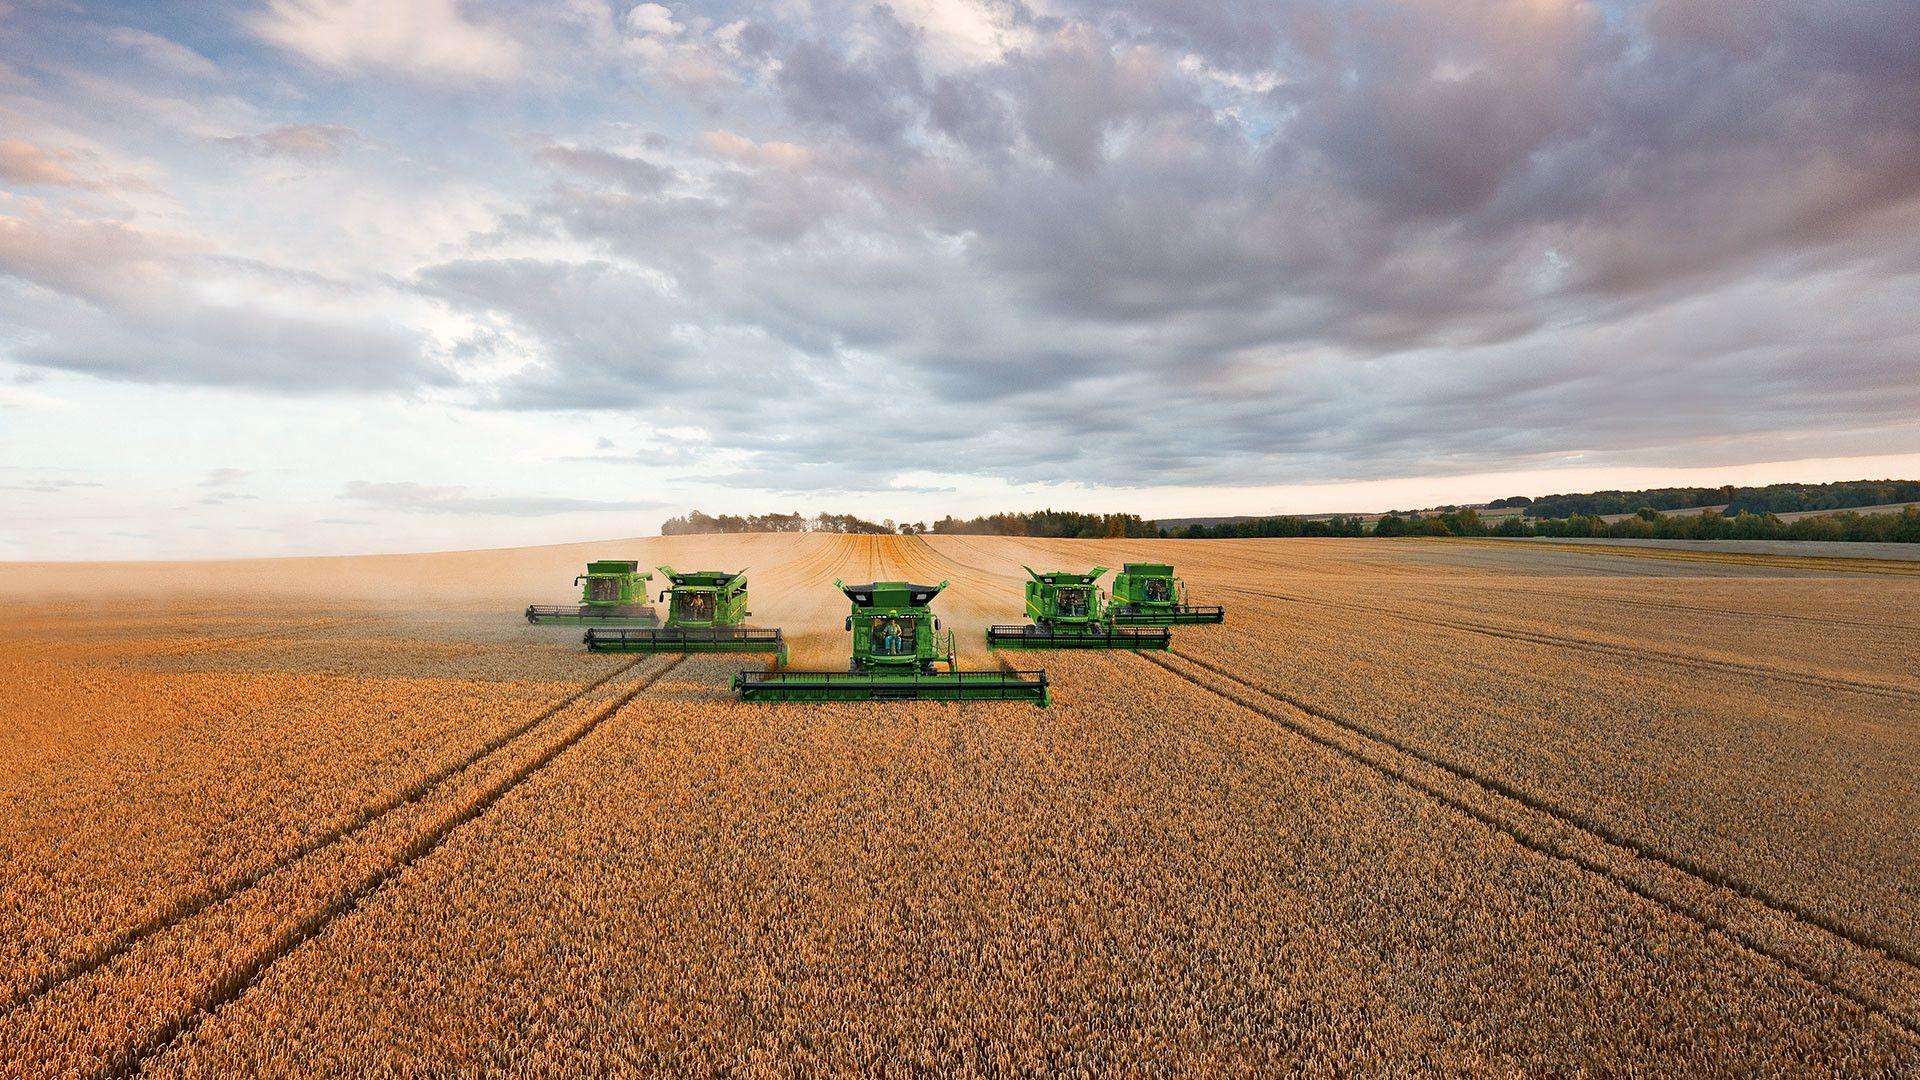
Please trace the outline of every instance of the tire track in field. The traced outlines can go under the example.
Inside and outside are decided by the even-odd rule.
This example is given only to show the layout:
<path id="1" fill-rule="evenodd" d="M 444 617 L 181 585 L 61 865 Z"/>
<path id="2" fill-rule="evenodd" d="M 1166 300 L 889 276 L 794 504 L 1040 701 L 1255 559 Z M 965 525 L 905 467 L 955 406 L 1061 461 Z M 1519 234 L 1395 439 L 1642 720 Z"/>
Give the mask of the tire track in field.
<path id="1" fill-rule="evenodd" d="M 1714 670 L 1766 678 L 1830 691 L 1849 692 L 1908 702 L 1920 702 L 1920 689 L 1771 666 L 1548 633 L 1456 620 L 1397 609 L 1315 599 L 1232 586 L 1229 591 L 1271 599 L 1369 615 L 1382 616 L 1425 626 L 1439 626 L 1493 637 L 1703 670 Z"/>
<path id="2" fill-rule="evenodd" d="M 1577 544 L 1546 540 L 1534 541 L 1471 537 L 1406 537 L 1416 542 L 1550 549 L 1566 552 L 1579 552 L 1606 557 L 1642 558 L 1668 561 L 1712 563 L 1762 569 L 1791 570 L 1907 577 L 1920 577 L 1920 561 L 1878 559 L 1862 556 L 1823 556 L 1765 552 L 1733 552 L 1619 544 Z"/>
<path id="3" fill-rule="evenodd" d="M 1396 737 L 1251 682 L 1234 673 L 1188 654 L 1135 654 L 1200 689 L 1271 720 L 1299 736 L 1350 759 L 1506 835 L 1529 850 L 1571 864 L 1780 965 L 1920 1041 L 1920 958 L 1900 945 L 1834 923 L 1800 905 L 1683 857 L 1660 851 L 1575 812 L 1558 807 L 1499 780 L 1429 754 Z"/>
<path id="4" fill-rule="evenodd" d="M 942 577 L 949 577 L 960 584 L 978 586 L 969 601 L 984 621 L 979 628 L 984 637 L 984 627 L 993 625 L 993 617 L 984 614 L 989 603 L 988 597 L 995 590 L 1006 587 L 1019 588 L 1018 584 L 1001 575 L 950 555 L 919 537 L 913 537 L 913 544 L 906 546 L 904 558 L 909 562 L 917 562 Z M 987 648 L 986 660 L 1003 672 L 1031 673 L 1045 670 L 1036 666 L 1038 659 L 1026 659 L 1026 666 L 1018 666 L 1015 657 L 1006 651 Z M 1013 594 L 1019 601 L 1024 616 L 1024 590 Z M 969 630 L 968 647 L 978 640 Z M 967 651 L 956 645 L 956 652 Z"/>
<path id="5" fill-rule="evenodd" d="M 140 1074 L 147 1064 L 191 1034 L 220 1009 L 240 998 L 279 962 L 345 916 L 351 914 L 363 901 L 442 845 L 455 830 L 475 820 L 592 733 L 687 658 L 676 654 L 548 747 L 484 789 L 454 815 L 410 839 L 397 855 L 335 898 L 282 932 L 265 948 L 224 975 L 200 994 L 189 1013 L 175 1018 L 137 1043 L 122 1048 L 107 1064 L 102 1076 L 128 1077 Z"/>
<path id="6" fill-rule="evenodd" d="M 1920 625 L 1855 619 L 1787 612 L 1721 608 L 1699 605 L 1689 605 L 1595 593 L 1508 587 L 1508 591 L 1560 600 L 1577 600 L 1666 611 L 1697 613 L 1747 620 L 1758 619 L 1885 631 L 1920 633 Z"/>
<path id="7" fill-rule="evenodd" d="M 357 624 L 375 620 L 374 614 L 330 618 L 269 631 L 187 642 L 178 647 L 152 654 L 157 657 L 176 657 L 246 646 L 259 642 L 300 635 L 333 627 Z"/>
<path id="8" fill-rule="evenodd" d="M 30 983 L 26 990 L 0 1004 L 0 1020 L 65 984 L 101 969 L 148 938 L 179 925 L 257 885 L 269 875 L 348 840 L 409 805 L 417 803 L 444 784 L 455 781 L 490 756 L 607 683 L 651 658 L 644 654 L 571 691 L 526 721 L 493 735 L 468 754 L 414 781 L 384 802 L 366 808 L 332 828 L 315 835 L 282 856 L 249 869 L 213 887 L 183 898 L 181 902 L 131 927 L 65 965 Z"/>

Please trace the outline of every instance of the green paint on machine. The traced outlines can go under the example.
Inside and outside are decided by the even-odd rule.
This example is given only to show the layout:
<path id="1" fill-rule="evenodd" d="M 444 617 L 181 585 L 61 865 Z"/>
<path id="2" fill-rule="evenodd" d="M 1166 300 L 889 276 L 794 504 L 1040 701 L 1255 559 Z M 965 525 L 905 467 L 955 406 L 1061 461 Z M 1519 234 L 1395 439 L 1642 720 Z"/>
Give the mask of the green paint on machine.
<path id="1" fill-rule="evenodd" d="M 1215 624 L 1224 623 L 1224 608 L 1217 605 L 1194 605 L 1187 603 L 1184 581 L 1174 575 L 1172 565 L 1155 563 L 1126 563 L 1115 579 L 1109 613 L 1111 621 L 1117 626 L 1161 626 Z"/>
<path id="2" fill-rule="evenodd" d="M 779 628 L 755 628 L 742 625 L 748 612 L 746 572 L 711 571 L 677 572 L 667 565 L 657 567 L 672 585 L 658 597 L 668 605 L 667 625 L 655 629 L 591 628 L 583 639 L 589 651 L 621 653 L 774 653 L 776 667 L 785 665 L 788 655 L 784 638 Z"/>
<path id="3" fill-rule="evenodd" d="M 1025 584 L 1027 625 L 998 625 L 987 628 L 986 637 L 989 648 L 1012 650 L 1103 650 L 1158 651 L 1170 648 L 1171 634 L 1166 628 L 1116 628 L 1109 618 L 1107 600 L 1095 583 L 1109 568 L 1097 566 L 1087 572 L 1052 571 L 1043 573 L 1024 566 L 1031 579 Z"/>
<path id="4" fill-rule="evenodd" d="M 640 571 L 638 562 L 631 560 L 599 560 L 588 563 L 585 573 L 576 577 L 574 583 L 582 589 L 579 605 L 529 605 L 524 614 L 529 624 L 544 625 L 654 626 L 660 622 L 658 615 L 647 603 L 647 583 L 653 578 L 650 573 Z"/>
<path id="5" fill-rule="evenodd" d="M 733 679 L 733 689 L 744 701 L 888 701 L 911 700 L 976 701 L 1025 701 L 1045 708 L 1051 700 L 1045 671 L 961 671 L 956 668 L 953 632 L 943 629 L 929 605 L 949 582 L 930 586 L 897 581 L 849 585 L 837 579 L 834 583 L 852 604 L 844 626 L 851 636 L 851 658 L 847 671 L 783 672 L 743 671 Z"/>

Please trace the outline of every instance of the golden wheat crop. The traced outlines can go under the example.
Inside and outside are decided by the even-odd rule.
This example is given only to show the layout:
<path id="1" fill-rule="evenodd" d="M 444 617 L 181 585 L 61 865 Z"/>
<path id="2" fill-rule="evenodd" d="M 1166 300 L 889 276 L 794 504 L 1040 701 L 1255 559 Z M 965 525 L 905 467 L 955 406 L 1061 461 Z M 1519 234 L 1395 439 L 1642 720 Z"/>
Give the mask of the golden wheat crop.
<path id="1" fill-rule="evenodd" d="M 1170 657 L 1044 654 L 1057 705 L 744 706 L 728 697 L 729 659 L 586 657 L 573 638 L 511 625 L 517 579 L 438 619 L 403 619 L 370 603 L 326 619 L 120 627 L 135 647 L 116 657 L 63 648 L 58 617 L 0 651 L 9 697 L 36 702 L 0 731 L 29 761 L 0 777 L 0 835 L 15 1004 L 0 1017 L 0 1074 L 22 1076 L 135 1067 L 160 1075 L 459 1073 L 963 1073 L 1882 1074 L 1920 1067 L 1920 970 L 1914 906 L 1916 678 L 1900 656 L 1914 585 L 1728 568 L 1731 578 L 1619 577 L 1619 563 L 1577 552 L 1377 542 L 1097 542 L 823 537 L 748 541 L 757 624 L 787 628 L 801 665 L 845 664 L 833 576 L 954 580 L 939 605 L 970 667 L 991 665 L 977 627 L 1018 617 L 1020 564 L 1078 566 L 1160 556 L 1178 564 L 1198 599 L 1228 604 L 1227 627 L 1179 631 Z M 679 562 L 745 563 L 717 540 L 658 542 Z"/>

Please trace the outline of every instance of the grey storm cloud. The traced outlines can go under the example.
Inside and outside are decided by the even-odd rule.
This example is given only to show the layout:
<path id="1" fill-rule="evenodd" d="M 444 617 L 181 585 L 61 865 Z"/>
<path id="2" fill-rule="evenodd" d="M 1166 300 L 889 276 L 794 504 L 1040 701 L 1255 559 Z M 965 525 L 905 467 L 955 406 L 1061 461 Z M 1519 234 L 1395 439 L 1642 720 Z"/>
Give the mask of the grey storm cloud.
<path id="1" fill-rule="evenodd" d="M 1629 5 L 1523 0 L 1135 0 L 1123 3 L 978 1 L 1005 37 L 990 49 L 886 5 L 709 6 L 662 32 L 582 2 L 516 39 L 576 46 L 543 95 L 564 85 L 574 130 L 509 131 L 429 166 L 456 171 L 502 152 L 492 227 L 386 279 L 468 327 L 443 347 L 423 328 L 335 305 L 324 318 L 206 299 L 176 282 L 212 273 L 288 277 L 116 221 L 0 216 L 0 306 L 15 361 L 133 380 L 384 391 L 457 385 L 435 349 L 487 373 L 460 387 L 481 407 L 560 412 L 644 411 L 654 424 L 698 426 L 711 447 L 745 459 L 718 482 L 788 489 L 876 490 L 912 470 L 1113 484 L 1271 482 L 1528 464 L 1566 451 L 1645 464 L 1700 461 L 1703 446 L 1763 445 L 1768 431 L 1838 448 L 1894 431 L 1915 442 L 1920 212 L 1920 7 L 1907 0 L 1655 0 Z M 349 142 L 314 121 L 247 127 L 243 150 L 318 161 Z M 445 513 L 477 497 L 365 488 L 351 497 Z M 62 159 L 16 151 L 11 169 L 43 187 L 59 180 Z M 506 68 L 467 91 L 488 104 L 514 100 Z"/>
<path id="2" fill-rule="evenodd" d="M 594 500 L 552 496 L 522 495 L 469 495 L 465 487 L 428 485 L 411 482 L 385 482 L 349 481 L 339 498 L 387 509 L 428 514 L 487 515 L 514 517 L 539 517 L 582 512 L 630 512 L 660 509 L 668 504 L 646 500 Z"/>
<path id="3" fill-rule="evenodd" d="M 1915 405 L 1908 356 L 1920 315 L 1858 300 L 1912 281 L 1920 203 L 1920 69 L 1911 64 L 1920 11 L 1902 3 L 1724 6 L 1668 0 L 1611 14 L 1591 4 L 1411 3 L 1272 5 L 1142 3 L 1022 15 L 1026 43 L 993 60 L 938 75 L 923 61 L 922 34 L 888 12 L 846 16 L 859 35 L 763 27 L 757 47 L 780 62 L 772 84 L 787 117 L 755 132 L 809 148 L 805 167 L 688 167 L 682 184 L 607 194 L 556 186 L 527 219 L 673 281 L 681 319 L 708 332 L 672 355 L 620 362 L 561 325 L 538 330 L 550 362 L 503 390 L 503 401 L 584 408 L 644 385 L 659 408 L 686 409 L 683 371 L 721 366 L 719 327 L 776 344 L 811 367 L 782 387 L 778 408 L 744 404 L 715 440 L 754 452 L 756 483 L 857 461 L 861 443 L 835 422 L 835 403 L 864 392 L 962 416 L 955 432 L 907 431 L 889 468 L 954 468 L 1024 479 L 1286 479 L 1511 462 L 1568 449 L 1681 460 L 1705 437 L 1737 438 L 1758 425 L 1830 424 L 1837 439 Z M 1734 319 L 1767 326 L 1765 341 L 1719 342 L 1700 328 Z M 1891 260 L 1879 274 L 1846 269 L 1864 258 Z M 513 306 L 529 326 L 551 309 Z"/>

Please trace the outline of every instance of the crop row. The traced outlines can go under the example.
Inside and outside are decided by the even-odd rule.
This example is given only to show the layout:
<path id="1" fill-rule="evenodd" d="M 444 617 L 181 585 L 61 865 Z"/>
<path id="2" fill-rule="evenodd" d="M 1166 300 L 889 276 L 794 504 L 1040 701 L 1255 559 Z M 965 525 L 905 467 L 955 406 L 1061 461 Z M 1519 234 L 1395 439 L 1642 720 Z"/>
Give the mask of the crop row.
<path id="1" fill-rule="evenodd" d="M 569 651 L 550 662 L 532 656 L 488 679 L 434 677 L 427 663 L 407 677 L 271 671 L 278 654 L 256 657 L 257 670 L 243 671 L 233 655 L 218 655 L 226 670 L 195 670 L 181 657 L 160 663 L 12 658 L 14 670 L 32 671 L 32 679 L 9 684 L 10 707 L 2 739 L 18 751 L 0 789 L 0 843 L 9 871 L 0 881 L 0 1006 L 10 1005 L 74 968 L 248 877 L 305 851 L 402 796 L 412 784 L 461 760 L 497 732 L 524 722 L 587 675 L 615 669 L 607 657 L 585 660 Z M 389 653 L 412 653 L 413 641 L 356 637 L 307 645 L 341 668 L 381 665 Z"/>
<path id="2" fill-rule="evenodd" d="M 1291 1067 L 1333 1073 L 1411 1070 L 1470 1076 L 1552 1071 L 1573 1051 L 1595 1072 L 1876 1071 L 1915 1061 L 1915 1044 L 1833 993 L 1591 873 L 1527 848 L 1444 803 L 1136 657 L 1064 657 L 1049 665 L 1074 692 L 1047 713 L 1015 706 L 751 707 L 718 692 L 725 661 L 694 660 L 650 691 L 646 710 L 623 713 L 297 952 L 149 1066 L 158 1074 L 217 1075 L 290 1069 L 342 1073 L 437 1068 L 505 1073 L 915 1071 L 1108 1073 L 1128 1068 L 1264 1074 Z"/>

